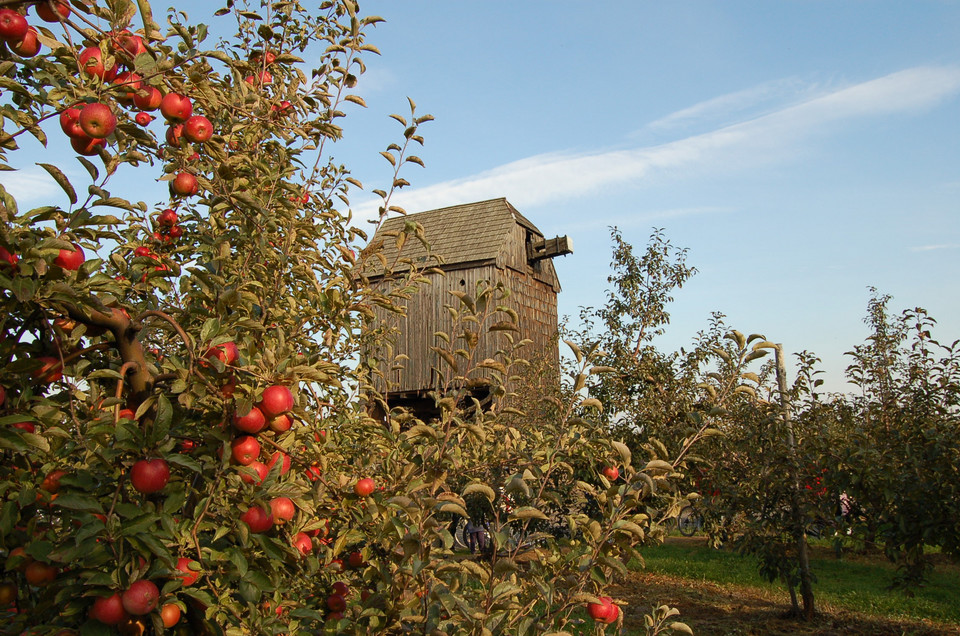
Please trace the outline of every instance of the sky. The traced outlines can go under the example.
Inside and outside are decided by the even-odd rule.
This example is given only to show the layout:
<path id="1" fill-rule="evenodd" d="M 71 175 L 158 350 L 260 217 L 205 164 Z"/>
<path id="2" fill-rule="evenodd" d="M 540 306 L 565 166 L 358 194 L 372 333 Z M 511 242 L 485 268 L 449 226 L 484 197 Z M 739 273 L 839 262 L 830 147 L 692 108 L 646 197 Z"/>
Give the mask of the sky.
<path id="1" fill-rule="evenodd" d="M 687 346 L 715 310 L 724 313 L 727 326 L 783 343 L 787 352 L 811 351 L 820 356 L 827 390 L 846 391 L 844 354 L 869 335 L 863 322 L 871 287 L 892 296 L 892 309 L 924 307 L 939 321 L 934 336 L 948 343 L 960 337 L 960 296 L 955 278 L 960 271 L 960 2 L 750 2 L 526 1 L 443 2 L 379 0 L 365 3 L 364 10 L 387 19 L 369 35 L 383 56 L 371 60 L 358 88 L 369 107 L 349 122 L 345 142 L 354 134 L 375 138 L 373 147 L 352 146 L 371 157 L 401 132 L 388 113 L 406 114 L 406 96 L 437 119 L 423 127 L 425 170 L 415 167 L 403 174 L 413 185 L 393 201 L 409 212 L 504 196 L 548 236 L 570 235 L 575 253 L 554 260 L 563 288 L 559 301 L 560 314 L 577 317 L 580 307 L 603 305 L 611 256 L 610 226 L 618 227 L 639 252 L 656 227 L 676 246 L 689 249 L 687 260 L 699 273 L 676 293 L 667 334 L 656 343 L 665 351 Z M 370 188 L 389 183 L 390 166 L 380 159 L 354 174 Z"/>
<path id="2" fill-rule="evenodd" d="M 893 309 L 924 307 L 939 321 L 934 337 L 949 343 L 960 337 L 960 296 L 954 279 L 960 270 L 960 1 L 763 1 L 686 2 L 529 0 L 370 0 L 361 2 L 361 12 L 385 17 L 367 36 L 383 55 L 366 57 L 367 69 L 356 88 L 367 108 L 347 104 L 343 138 L 331 151 L 367 188 L 351 197 L 357 218 L 371 215 L 377 203 L 370 190 L 388 186 L 393 170 L 378 154 L 403 131 L 389 114 L 409 115 L 408 97 L 436 120 L 424 125 L 423 169 L 410 163 L 402 176 L 412 183 L 392 201 L 412 212 L 504 196 L 547 236 L 570 235 L 575 253 L 554 260 L 563 289 L 559 299 L 559 314 L 576 318 L 581 307 L 603 304 L 611 256 L 610 225 L 640 252 L 654 228 L 659 228 L 699 272 L 675 296 L 667 334 L 656 343 L 665 351 L 688 345 L 714 312 L 722 312 L 729 327 L 782 343 L 788 352 L 812 351 L 821 358 L 827 390 L 844 391 L 845 353 L 869 335 L 863 320 L 872 287 L 893 297 Z M 5 185 L 26 201 L 57 189 L 39 168 L 1 176 Z M 191 18 L 205 20 L 221 3 L 191 2 Z M 160 184 L 137 184 L 138 191 L 163 196 Z"/>

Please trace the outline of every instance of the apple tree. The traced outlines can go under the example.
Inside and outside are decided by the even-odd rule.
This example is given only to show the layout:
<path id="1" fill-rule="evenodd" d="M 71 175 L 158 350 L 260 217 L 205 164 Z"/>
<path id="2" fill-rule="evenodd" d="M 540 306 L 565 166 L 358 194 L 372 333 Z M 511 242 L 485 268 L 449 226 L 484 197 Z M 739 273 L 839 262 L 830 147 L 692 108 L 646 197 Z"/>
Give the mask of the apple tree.
<path id="1" fill-rule="evenodd" d="M 450 347 L 455 379 L 436 397 L 442 418 L 414 423 L 403 413 L 371 418 L 365 406 L 377 400 L 365 354 L 382 336 L 370 322 L 372 305 L 393 306 L 391 290 L 369 285 L 363 264 L 378 255 L 350 214 L 349 191 L 362 185 L 329 156 L 349 104 L 364 105 L 353 91 L 372 47 L 365 34 L 380 18 L 362 17 L 354 0 L 324 0 L 315 8 L 284 0 L 243 7 L 228 0 L 209 27 L 173 11 L 162 28 L 146 0 L 4 2 L 0 12 L 0 170 L 0 304 L 0 553 L 4 557 L 0 609 L 11 631 L 41 634 L 176 633 L 193 634 L 370 633 L 563 633 L 622 621 L 619 605 L 603 589 L 651 528 L 645 501 L 672 473 L 661 461 L 633 466 L 628 448 L 610 439 L 594 420 L 598 404 L 574 392 L 544 421 L 532 422 L 510 401 L 509 383 L 524 341 L 510 341 L 493 365 L 495 405 L 474 405 L 460 398 L 469 367 L 456 360 L 471 344 Z M 475 562 L 454 553 L 448 526 L 470 496 L 483 496 L 496 511 L 493 558 Z M 570 536 L 511 543 L 572 489 L 596 500 L 597 516 L 569 515 Z M 23 208 L 9 190 L 32 147 L 63 194 L 37 207 Z M 390 192 L 406 183 L 398 169 L 422 161 L 411 153 L 429 116 L 417 115 L 412 101 L 400 141 L 382 153 L 399 171 L 382 195 L 381 216 L 395 211 Z M 490 325 L 500 290 L 480 289 L 457 310 L 473 325 Z M 130 183 L 164 182 L 170 195 L 148 203 L 121 196 Z M 684 628 L 662 607 L 651 622 L 657 631 Z M 592 359 L 581 352 L 574 381 L 581 389 Z M 624 476 L 613 483 L 599 471 L 615 460 Z M 574 465 L 592 468 L 591 481 L 572 479 Z M 500 505 L 507 490 L 517 496 L 512 510 Z M 403 291 L 423 281 L 414 277 L 396 283 Z"/>

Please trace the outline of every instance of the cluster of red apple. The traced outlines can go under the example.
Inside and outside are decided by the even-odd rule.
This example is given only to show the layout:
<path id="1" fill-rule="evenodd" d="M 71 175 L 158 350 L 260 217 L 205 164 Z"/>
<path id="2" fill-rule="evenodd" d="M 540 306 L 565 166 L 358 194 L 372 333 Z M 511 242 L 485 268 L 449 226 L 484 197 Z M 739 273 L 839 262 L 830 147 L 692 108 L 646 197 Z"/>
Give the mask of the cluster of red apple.
<path id="1" fill-rule="evenodd" d="M 0 8 L 0 39 L 4 40 L 10 50 L 23 58 L 31 58 L 38 54 L 41 47 L 36 28 L 30 25 L 23 14 L 10 7 Z M 55 23 L 67 18 L 71 12 L 69 4 L 64 0 L 42 0 L 35 4 L 37 14 L 40 19 L 49 23 Z"/>
<path id="2" fill-rule="evenodd" d="M 201 144 L 209 140 L 213 133 L 212 123 L 205 116 L 193 114 L 193 104 L 189 97 L 172 92 L 164 94 L 158 88 L 147 83 L 134 69 L 137 56 L 148 52 L 142 38 L 128 31 L 111 34 L 107 47 L 115 60 L 111 67 L 99 43 L 84 48 L 77 57 L 80 74 L 115 86 L 112 94 L 117 104 L 137 110 L 134 120 L 142 126 L 148 125 L 155 118 L 149 113 L 158 109 L 169 125 L 166 135 L 167 143 L 178 147 L 181 137 L 192 143 Z M 72 148 L 81 155 L 93 156 L 106 146 L 108 137 L 116 130 L 117 118 L 110 104 L 101 101 L 75 104 L 60 111 L 59 120 L 62 130 L 70 139 Z M 16 51 L 22 40 L 22 46 L 37 48 L 30 55 L 35 55 L 39 48 L 35 33 L 20 13 L 12 8 L 0 9 L 0 36 Z M 62 0 L 44 0 L 36 5 L 38 13 L 45 21 L 57 22 L 70 15 L 70 5 Z M 194 174 L 182 171 L 177 173 L 169 185 L 171 194 L 175 196 L 193 196 L 199 191 L 199 185 Z M 121 65 L 130 67 L 123 71 Z"/>
<path id="3" fill-rule="evenodd" d="M 144 616 L 154 611 L 160 603 L 160 591 L 155 583 L 146 579 L 140 579 L 130 584 L 124 592 L 116 592 L 110 596 L 98 597 L 89 610 L 89 617 L 110 626 L 120 626 L 123 634 L 123 624 L 131 621 L 132 617 Z M 175 568 L 180 572 L 175 577 L 180 579 L 184 587 L 193 585 L 200 576 L 199 564 L 186 558 L 180 557 Z M 179 622 L 181 614 L 180 606 L 173 602 L 167 602 L 160 609 L 160 614 L 164 627 L 171 628 Z"/>
<path id="4" fill-rule="evenodd" d="M 267 428 L 278 433 L 288 431 L 293 424 L 289 413 L 295 404 L 292 391 L 285 385 L 271 385 L 263 391 L 260 401 L 245 414 L 235 414 L 232 425 L 241 433 L 231 443 L 231 462 L 250 471 L 241 469 L 241 479 L 246 483 L 255 485 L 261 483 L 275 464 L 280 463 L 280 476 L 289 473 L 291 462 L 290 456 L 279 450 L 274 452 L 266 465 L 260 461 L 261 447 L 256 435 Z M 251 532 L 260 533 L 269 531 L 274 525 L 281 525 L 293 519 L 297 508 L 289 497 L 277 497 L 269 502 L 269 510 L 262 506 L 256 505 L 249 507 L 240 519 L 249 527 Z M 235 364 L 239 359 L 239 350 L 233 341 L 214 346 L 206 354 L 206 358 L 216 358 L 228 366 Z M 310 536 L 300 531 L 293 538 L 293 545 L 304 555 L 312 551 L 313 546 Z"/>
<path id="5" fill-rule="evenodd" d="M 61 111 L 59 119 L 61 128 L 71 141 L 71 145 L 77 153 L 87 156 L 96 155 L 116 128 L 117 118 L 109 105 L 101 102 L 75 104 Z M 116 63 L 107 67 L 103 52 L 98 44 L 84 48 L 78 55 L 78 65 L 81 75 L 115 84 L 118 88 L 115 97 L 117 102 L 130 106 L 152 94 L 157 89 L 143 86 L 140 76 L 131 70 L 120 71 L 120 66 Z M 131 65 L 137 56 L 147 51 L 142 38 L 127 31 L 111 35 L 110 45 L 113 53 Z"/>

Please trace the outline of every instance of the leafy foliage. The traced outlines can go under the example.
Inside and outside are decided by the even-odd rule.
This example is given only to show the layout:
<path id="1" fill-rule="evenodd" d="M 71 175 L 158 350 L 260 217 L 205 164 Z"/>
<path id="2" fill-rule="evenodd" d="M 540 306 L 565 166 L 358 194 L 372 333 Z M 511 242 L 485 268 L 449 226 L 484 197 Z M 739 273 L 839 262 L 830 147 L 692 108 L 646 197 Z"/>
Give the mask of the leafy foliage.
<path id="1" fill-rule="evenodd" d="M 354 0 L 325 1 L 312 10 L 293 2 L 265 2 L 258 7 L 226 5 L 216 16 L 237 25 L 235 35 L 210 46 L 208 27 L 172 12 L 163 31 L 145 1 L 112 0 L 105 4 L 73 5 L 67 18 L 40 29 L 43 52 L 23 58 L 7 47 L 0 55 L 2 133 L 0 167 L 8 171 L 25 132 L 44 143 L 59 120 L 89 178 L 85 190 L 66 167 L 43 163 L 71 204 L 25 210 L 0 186 L 2 413 L 0 420 L 0 542 L 15 603 L 0 610 L 11 629 L 36 634 L 76 628 L 84 635 L 163 632 L 162 606 L 178 609 L 177 633 L 562 633 L 583 623 L 582 613 L 652 531 L 650 497 L 676 476 L 660 461 L 634 466 L 627 446 L 613 441 L 596 420 L 596 401 L 556 387 L 552 404 L 531 418 L 514 378 L 525 363 L 496 300 L 506 290 L 482 287 L 453 306 L 472 335 L 437 346 L 448 382 L 434 397 L 441 417 L 421 422 L 400 411 L 372 418 L 380 362 L 365 355 L 384 343 L 385 330 L 372 323 L 374 305 L 401 311 L 394 302 L 424 281 L 415 275 L 392 277 L 386 287 L 372 285 L 364 271 L 383 256 L 352 223 L 348 193 L 361 185 L 327 155 L 347 103 L 364 104 L 352 91 L 373 48 L 364 34 L 380 17 L 362 17 Z M 486 499 L 494 550 L 489 559 L 471 560 L 454 553 L 450 525 L 478 497 Z M 424 141 L 418 129 L 429 120 L 410 101 L 410 117 L 395 115 L 404 139 L 381 153 L 397 171 L 382 196 L 381 215 L 404 212 L 390 203 L 393 190 L 406 186 L 399 167 L 423 162 L 409 151 Z M 169 182 L 172 196 L 154 206 L 117 197 L 106 188 L 133 175 Z M 103 142 L 77 131 L 70 113 L 103 104 L 118 122 Z M 194 121 L 163 102 L 166 129 L 144 117 L 152 90 L 188 99 Z M 471 401 L 464 382 L 484 367 L 494 401 L 482 405 Z M 498 360 L 473 360 L 474 340 L 494 333 L 506 342 Z M 597 351 L 581 354 L 573 383 L 590 377 Z M 548 511 L 564 518 L 565 536 L 541 532 Z M 611 460 L 621 464 L 623 479 L 613 483 L 597 472 Z M 126 596 L 147 582 L 157 586 L 139 605 Z M 123 609 L 115 621 L 100 611 L 120 595 Z M 412 222 L 397 241 L 424 238 Z M 590 500 L 589 512 L 566 504 Z"/>

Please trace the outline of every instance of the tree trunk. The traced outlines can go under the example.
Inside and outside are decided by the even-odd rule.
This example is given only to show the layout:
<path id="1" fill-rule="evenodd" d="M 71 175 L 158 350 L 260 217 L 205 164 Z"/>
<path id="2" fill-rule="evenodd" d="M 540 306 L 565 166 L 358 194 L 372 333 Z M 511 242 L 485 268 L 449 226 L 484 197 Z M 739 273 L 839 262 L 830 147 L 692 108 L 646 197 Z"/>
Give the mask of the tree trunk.
<path id="1" fill-rule="evenodd" d="M 776 368 L 781 409 L 786 432 L 787 448 L 790 460 L 791 496 L 791 513 L 794 530 L 794 537 L 797 543 L 800 574 L 800 592 L 803 603 L 802 617 L 806 620 L 812 619 L 815 613 L 815 608 L 809 560 L 809 552 L 806 538 L 805 521 L 801 505 L 801 485 L 799 480 L 797 462 L 797 452 L 792 419 L 791 407 L 787 394 L 786 372 L 782 346 L 778 344 L 775 348 Z M 791 595 L 796 606 L 796 596 L 791 586 Z"/>

